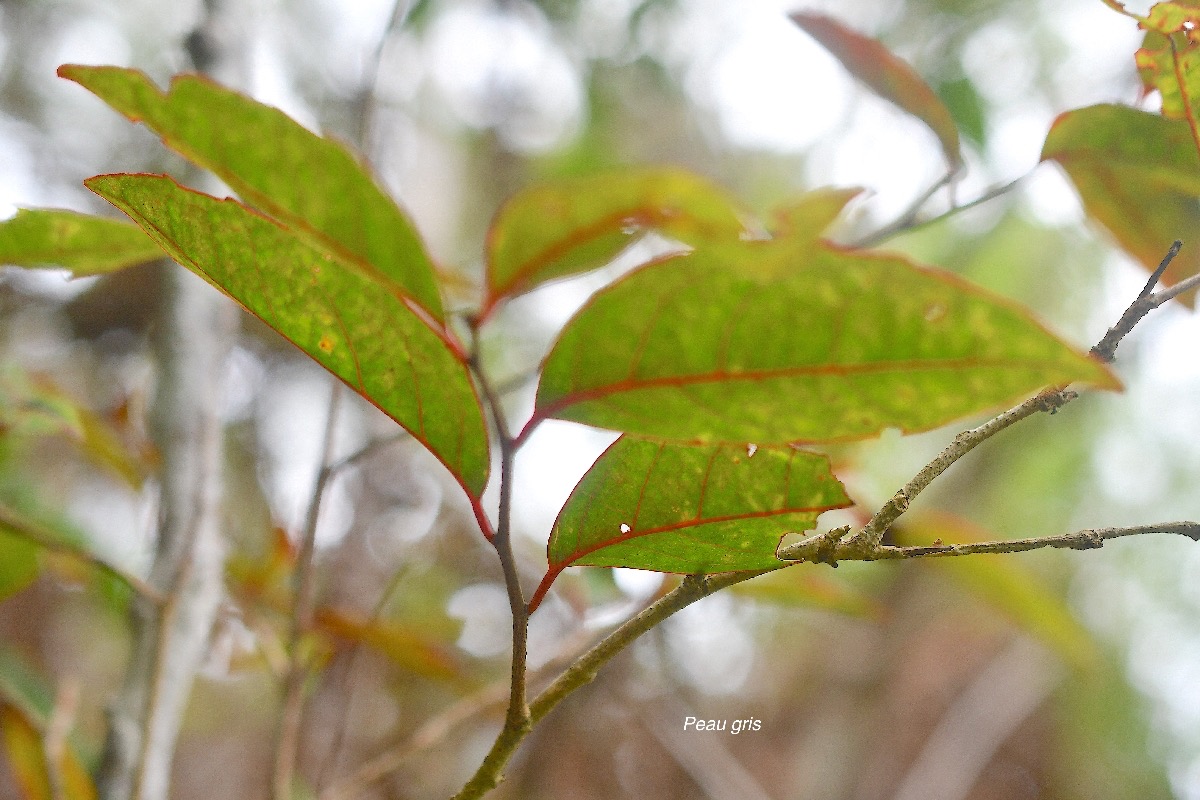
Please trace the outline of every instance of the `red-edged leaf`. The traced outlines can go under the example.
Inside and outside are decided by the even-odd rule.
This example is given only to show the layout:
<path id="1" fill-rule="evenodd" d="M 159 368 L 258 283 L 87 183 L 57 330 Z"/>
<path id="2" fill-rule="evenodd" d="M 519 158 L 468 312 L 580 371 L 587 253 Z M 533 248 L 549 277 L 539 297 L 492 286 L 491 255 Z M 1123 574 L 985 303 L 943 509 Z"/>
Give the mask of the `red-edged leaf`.
<path id="1" fill-rule="evenodd" d="M 1135 59 L 1146 90 L 1158 90 L 1162 98 L 1162 113 L 1166 118 L 1183 120 L 1187 122 L 1197 148 L 1200 149 L 1200 32 L 1200 3 L 1196 0 L 1157 3 L 1140 23 L 1148 31 L 1142 46 L 1135 54 Z"/>
<path id="2" fill-rule="evenodd" d="M 613 260 L 635 237 L 654 229 L 685 243 L 737 237 L 744 232 L 741 213 L 726 193 L 705 179 L 676 168 L 644 168 L 595 175 L 536 186 L 515 195 L 501 208 L 489 231 L 487 243 L 487 294 L 481 314 L 486 315 L 500 300 L 527 292 L 540 284 L 600 267 Z"/>
<path id="3" fill-rule="evenodd" d="M 564 567 L 576 565 L 627 567 L 677 573 L 768 570 L 786 566 L 774 556 L 780 540 L 787 532 L 801 532 L 814 528 L 819 513 L 851 504 L 838 480 L 831 474 L 827 457 L 785 446 L 681 444 L 626 437 L 619 438 L 582 478 L 555 522 L 548 546 L 549 569 L 531 604 L 535 606 Z"/>
<path id="4" fill-rule="evenodd" d="M 1105 367 L 1052 336 L 1019 307 L 946 274 L 919 267 L 899 257 L 843 250 L 805 240 L 714 244 L 630 274 L 598 294 L 570 321 L 545 361 L 533 420 L 554 417 L 637 434 L 683 440 L 772 443 L 866 438 L 892 426 L 907 432 L 929 429 L 1013 401 L 1045 385 L 1083 381 L 1113 389 L 1119 384 Z"/>
<path id="5" fill-rule="evenodd" d="M 1010 554 L 961 556 L 921 559 L 921 566 L 949 577 L 974 596 L 994 607 L 1027 632 L 1040 638 L 1055 649 L 1070 663 L 1081 668 L 1094 667 L 1098 654 L 1094 640 L 1086 629 L 1076 618 L 1062 597 L 1045 585 L 1018 558 Z M 966 519 L 945 513 L 925 512 L 905 521 L 903 525 L 893 529 L 898 544 L 926 546 L 938 541 L 949 544 L 973 543 L 997 539 Z"/>
<path id="6" fill-rule="evenodd" d="M 85 87 L 132 121 L 144 123 L 171 148 L 220 177 L 250 205 L 283 221 L 298 234 L 313 237 L 320 247 L 371 264 L 441 323 L 443 312 L 431 262 L 411 222 L 342 143 L 313 134 L 280 111 L 194 75 L 176 76 L 165 94 L 141 71 L 121 68 L 64 65 L 57 74 Z"/>
<path id="7" fill-rule="evenodd" d="M 1175 239 L 1185 239 L 1200 226 L 1200 160 L 1187 123 L 1118 105 L 1099 105 L 1068 112 L 1057 118 L 1046 139 L 1040 158 L 1057 161 L 1076 187 L 1087 213 L 1111 233 L 1119 245 L 1150 271 L 1155 269 Z M 1163 279 L 1168 286 L 1200 271 L 1200 247 L 1188 246 L 1173 260 Z"/>
<path id="8" fill-rule="evenodd" d="M 125 221 L 102 218 L 71 211 L 55 209 L 19 209 L 14 217 L 0 223 L 0 263 L 18 266 L 64 268 L 79 276 L 105 273 L 164 257 L 163 250 L 139 228 Z"/>
<path id="9" fill-rule="evenodd" d="M 790 18 L 840 61 L 847 70 L 878 94 L 924 122 L 936 134 L 950 167 L 955 170 L 962 162 L 958 130 L 951 114 L 937 95 L 911 67 L 876 40 L 853 31 L 832 18 L 816 13 L 796 12 Z"/>
<path id="10" fill-rule="evenodd" d="M 445 464 L 474 499 L 482 494 L 489 468 L 488 443 L 482 412 L 462 354 L 453 348 L 442 330 L 384 274 L 339 252 L 322 251 L 288 229 L 231 199 L 221 200 L 183 188 L 166 176 L 110 175 L 90 178 L 85 185 L 124 211 L 179 262 L 225 292 L 398 422 Z"/>

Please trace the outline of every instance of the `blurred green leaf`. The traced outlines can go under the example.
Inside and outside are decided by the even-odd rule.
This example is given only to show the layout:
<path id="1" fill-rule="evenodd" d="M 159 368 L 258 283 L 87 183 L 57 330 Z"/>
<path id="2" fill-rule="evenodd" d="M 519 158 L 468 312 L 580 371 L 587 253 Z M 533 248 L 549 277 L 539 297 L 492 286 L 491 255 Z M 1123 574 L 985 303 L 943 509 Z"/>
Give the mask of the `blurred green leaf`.
<path id="1" fill-rule="evenodd" d="M 403 669 L 430 679 L 462 685 L 466 680 L 465 668 L 451 644 L 433 638 L 423 631 L 399 621 L 364 617 L 348 610 L 324 607 L 317 610 L 314 621 L 318 629 L 347 640 L 359 642 L 376 650 Z"/>
<path id="2" fill-rule="evenodd" d="M 40 569 L 37 546 L 27 540 L 14 531 L 0 518 L 0 602 L 20 592 L 32 584 L 37 579 Z"/>
<path id="3" fill-rule="evenodd" d="M 792 567 L 774 571 L 730 587 L 729 591 L 736 595 L 756 601 L 781 605 L 821 609 L 858 617 L 873 617 L 881 615 L 884 607 L 869 595 L 843 581 L 835 580 L 828 576 L 828 570 L 822 572 L 796 564 Z"/>
<path id="4" fill-rule="evenodd" d="M 0 704 L 0 732 L 13 777 L 20 789 L 23 800 L 54 800 L 50 784 L 40 736 L 35 727 L 18 709 Z"/>
<path id="5" fill-rule="evenodd" d="M 936 87 L 936 92 L 951 113 L 960 131 L 969 139 L 981 147 L 986 146 L 988 131 L 986 101 L 981 97 L 973 81 L 964 76 L 939 83 Z"/>
<path id="6" fill-rule="evenodd" d="M 535 595 L 534 605 L 564 567 L 575 565 L 627 567 L 677 573 L 767 570 L 784 566 L 774 554 L 785 533 L 810 531 L 822 511 L 851 505 L 840 484 L 830 471 L 828 459 L 823 455 L 801 451 L 789 446 L 705 445 L 658 442 L 624 436 L 611 445 L 583 477 L 555 521 L 548 546 L 549 571 Z"/>
<path id="7" fill-rule="evenodd" d="M 1012 554 L 996 554 L 922 559 L 921 566 L 949 577 L 972 595 L 994 607 L 1026 632 L 1039 638 L 1058 652 L 1066 662 L 1081 670 L 1091 669 L 1098 663 L 1099 653 L 1091 635 L 1076 618 L 1060 595 L 1044 584 Z M 893 529 L 898 545 L 930 545 L 939 540 L 944 543 L 965 543 L 987 541 L 996 538 L 965 519 L 945 513 L 926 512 L 906 519 L 905 524 Z"/>
<path id="8" fill-rule="evenodd" d="M 34 719 L 17 707 L 0 704 L 0 731 L 13 776 L 23 792 L 24 800 L 58 800 L 63 797 L 72 800 L 94 800 L 97 796 L 96 788 L 74 748 L 68 746 L 63 749 L 62 757 L 55 769 L 57 776 L 61 782 L 61 792 L 57 793 L 52 789 L 43 736 Z"/>
<path id="9" fill-rule="evenodd" d="M 100 274 L 165 257 L 162 249 L 139 228 L 125 221 L 107 219 L 66 210 L 46 209 L 19 209 L 13 218 L 0 222 L 0 263 L 26 267 L 66 268 L 77 276 Z"/>
<path id="10" fill-rule="evenodd" d="M 1044 143 L 1041 159 L 1057 161 L 1076 187 L 1087 213 L 1113 235 L 1120 246 L 1150 271 L 1156 268 L 1175 239 L 1186 239 L 1200 224 L 1200 158 L 1187 123 L 1118 105 L 1097 105 L 1065 113 L 1056 119 Z M 1186 246 L 1172 262 L 1163 279 L 1165 285 L 1173 284 L 1200 271 L 1200 246 Z"/>
<path id="11" fill-rule="evenodd" d="M 481 409 L 462 355 L 447 339 L 444 330 L 428 321 L 389 280 L 367 265 L 317 247 L 233 200 L 221 200 L 183 188 L 164 176 L 113 175 L 90 178 L 86 185 L 132 217 L 179 262 L 224 291 L 397 421 L 445 464 L 473 498 L 481 496 L 489 468 L 488 440 Z"/>
<path id="12" fill-rule="evenodd" d="M 774 232 L 776 236 L 796 241 L 817 240 L 842 214 L 846 206 L 864 191 L 860 188 L 842 188 L 822 187 L 804 194 L 787 204 L 776 209 L 773 214 L 776 223 Z"/>
<path id="13" fill-rule="evenodd" d="M 740 211 L 726 193 L 706 180 L 676 168 L 646 168 L 612 172 L 542 184 L 518 193 L 504 204 L 490 228 L 487 242 L 487 293 L 481 313 L 485 317 L 500 300 L 526 292 L 543 283 L 598 268 L 613 260 L 635 237 L 653 229 L 688 244 L 715 239 L 735 239 L 745 231 Z"/>
<path id="14" fill-rule="evenodd" d="M 925 430 L 1013 401 L 1043 386 L 1082 381 L 1112 389 L 1119 385 L 1108 369 L 1049 334 L 1024 309 L 945 274 L 916 266 L 901 258 L 826 247 L 807 241 L 782 240 L 715 244 L 632 273 L 597 294 L 568 324 L 545 361 L 533 420 L 554 417 L 647 436 L 684 440 L 769 443 L 862 439 L 894 426 L 906 432 Z"/>
<path id="15" fill-rule="evenodd" d="M 950 112 L 935 93 L 913 68 L 876 40 L 853 31 L 831 17 L 816 13 L 796 12 L 790 18 L 840 61 L 847 70 L 876 93 L 926 124 L 938 138 L 950 168 L 955 171 L 962 163 L 958 130 Z"/>
<path id="16" fill-rule="evenodd" d="M 285 222 L 292 230 L 340 257 L 366 261 L 438 321 L 443 322 L 443 312 L 432 264 L 412 223 L 342 143 L 313 134 L 282 112 L 194 75 L 176 76 L 165 94 L 141 71 L 120 68 L 64 65 L 57 74 L 83 86 L 133 122 L 143 122 L 171 148 L 220 177 L 249 204 Z"/>
<path id="17" fill-rule="evenodd" d="M 32 376 L 15 368 L 0 370 L 0 435 L 17 438 L 64 435 L 77 442 L 85 454 L 95 463 L 110 470 L 134 488 L 141 488 L 147 469 L 145 459 L 131 449 L 112 426 L 98 414 L 78 403 L 44 376 Z"/>

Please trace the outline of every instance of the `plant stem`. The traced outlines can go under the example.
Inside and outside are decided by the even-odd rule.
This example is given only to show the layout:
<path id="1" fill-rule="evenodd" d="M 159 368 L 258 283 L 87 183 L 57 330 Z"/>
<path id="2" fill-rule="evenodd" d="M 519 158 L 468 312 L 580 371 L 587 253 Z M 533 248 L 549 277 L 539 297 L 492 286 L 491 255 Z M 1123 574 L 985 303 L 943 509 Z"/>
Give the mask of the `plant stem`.
<path id="1" fill-rule="evenodd" d="M 908 233 L 943 221 L 964 211 L 1006 194 L 1017 186 L 1030 173 L 1026 173 L 1011 181 L 992 187 L 971 201 L 953 206 L 945 212 L 926 219 L 917 219 L 917 212 L 939 189 L 946 185 L 953 176 L 947 175 L 934 185 L 894 221 L 875 231 L 852 242 L 850 246 L 857 248 L 867 248 L 875 246 L 888 239 L 904 233 Z"/>
<path id="2" fill-rule="evenodd" d="M 272 787 L 272 797 L 276 800 L 289 800 L 291 796 L 298 753 L 304 702 L 304 686 L 310 671 L 302 653 L 302 638 L 311 628 L 315 604 L 315 579 L 314 560 L 316 532 L 323 495 L 336 466 L 331 461 L 341 396 L 341 382 L 333 379 L 321 448 L 318 473 L 306 513 L 305 524 L 292 577 L 293 601 L 288 646 L 288 666 L 285 677 L 282 705 L 276 742 Z"/>
<path id="3" fill-rule="evenodd" d="M 198 279 L 173 264 L 166 264 L 166 289 L 156 343 L 159 370 L 158 389 L 152 422 L 156 442 L 162 455 L 160 503 L 153 562 L 146 582 L 153 590 L 135 595 L 131 609 L 132 653 L 122 689 L 110 709 L 108 734 L 98 780 L 100 795 L 107 800 L 164 800 L 167 795 L 175 742 L 196 671 L 202 661 L 223 593 L 224 546 L 219 521 L 221 442 L 216 390 L 233 327 L 232 307 Z"/>
<path id="4" fill-rule="evenodd" d="M 474 775 L 455 796 L 455 800 L 466 800 L 480 797 L 498 785 L 503 778 L 503 768 L 531 727 L 530 710 L 527 701 L 527 654 L 529 617 L 511 544 L 511 519 L 513 468 L 518 445 L 511 434 L 498 396 L 479 363 L 477 329 L 472 326 L 472 353 L 470 360 L 497 429 L 501 459 L 499 507 L 496 528 L 491 540 L 501 564 L 512 617 L 512 648 L 510 693 L 504 724 L 491 749 Z"/>

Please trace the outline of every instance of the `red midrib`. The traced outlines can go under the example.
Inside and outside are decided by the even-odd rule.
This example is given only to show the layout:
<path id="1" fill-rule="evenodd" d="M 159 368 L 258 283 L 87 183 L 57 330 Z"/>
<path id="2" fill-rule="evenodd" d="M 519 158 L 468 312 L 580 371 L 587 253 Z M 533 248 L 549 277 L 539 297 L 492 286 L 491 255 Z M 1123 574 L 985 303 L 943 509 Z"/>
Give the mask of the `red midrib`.
<path id="1" fill-rule="evenodd" d="M 892 372 L 941 371 L 957 371 L 970 367 L 980 368 L 1012 366 L 1031 367 L 1061 366 L 1052 362 L 1015 362 L 1011 359 L 956 358 L 933 361 L 910 360 L 853 364 L 821 364 L 766 370 L 748 370 L 736 372 L 721 370 L 707 373 L 622 380 L 591 388 L 568 393 L 548 404 L 539 406 L 534 418 L 545 418 L 565 407 L 623 392 L 665 387 L 679 387 L 711 383 L 761 381 L 777 378 L 829 375 L 862 375 Z"/>

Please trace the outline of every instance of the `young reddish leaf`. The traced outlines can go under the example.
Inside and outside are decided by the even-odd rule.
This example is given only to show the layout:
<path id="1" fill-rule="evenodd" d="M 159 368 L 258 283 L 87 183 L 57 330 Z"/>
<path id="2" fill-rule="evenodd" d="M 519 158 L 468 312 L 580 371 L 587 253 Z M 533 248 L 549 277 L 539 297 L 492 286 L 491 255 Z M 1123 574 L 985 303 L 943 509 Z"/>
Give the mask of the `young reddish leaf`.
<path id="1" fill-rule="evenodd" d="M 535 186 L 514 196 L 501 208 L 487 235 L 487 294 L 481 314 L 486 316 L 500 300 L 526 292 L 543 283 L 597 268 L 613 260 L 636 236 L 653 229 L 686 243 L 715 239 L 736 238 L 745 231 L 738 208 L 722 190 L 698 176 L 675 168 L 654 168 L 601 174 Z"/>
<path id="2" fill-rule="evenodd" d="M 1057 161 L 1076 187 L 1087 213 L 1113 235 L 1119 245 L 1149 270 L 1155 269 L 1175 239 L 1183 238 L 1200 225 L 1200 160 L 1187 123 L 1118 105 L 1097 105 L 1068 112 L 1058 117 L 1047 136 L 1040 158 Z M 1185 247 L 1167 269 L 1163 282 L 1168 286 L 1200 271 L 1200 247 Z"/>
<path id="3" fill-rule="evenodd" d="M 624 436 L 617 440 L 581 479 L 556 520 L 548 546 L 549 571 L 530 604 L 536 606 L 556 576 L 568 565 L 627 567 L 677 573 L 768 570 L 786 566 L 774 556 L 780 540 L 785 533 L 811 530 L 820 512 L 851 505 L 841 485 L 831 473 L 827 457 L 788 446 L 692 444 L 661 442 Z"/>
<path id="4" fill-rule="evenodd" d="M 1177 2 L 1162 2 L 1152 7 L 1148 15 L 1139 22 L 1148 31 L 1142 46 L 1134 55 L 1146 91 L 1158 89 L 1162 99 L 1162 115 L 1170 119 L 1186 120 L 1196 145 L 1200 150 L 1200 29 L 1200 3 L 1195 0 L 1181 0 Z"/>
<path id="5" fill-rule="evenodd" d="M 860 188 L 843 188 L 823 187 L 803 194 L 790 203 L 775 210 L 774 215 L 776 222 L 775 233 L 777 237 L 790 239 L 794 241 L 807 240 L 817 240 L 841 215 L 848 204 L 864 191 Z"/>
<path id="6" fill-rule="evenodd" d="M 1092 636 L 1077 619 L 1061 596 L 1046 586 L 1016 558 L 1009 554 L 921 559 L 921 566 L 950 578 L 975 597 L 991 605 L 1027 632 L 1039 638 L 1059 652 L 1067 662 L 1082 669 L 1095 666 L 1099 654 Z M 946 543 L 969 543 L 997 539 L 965 519 L 947 513 L 925 512 L 894 528 L 897 544 L 924 546 L 939 540 Z"/>
<path id="7" fill-rule="evenodd" d="M 390 279 L 440 323 L 444 316 L 431 262 L 411 222 L 342 143 L 313 134 L 280 111 L 194 75 L 176 76 L 165 94 L 141 71 L 121 68 L 65 65 L 57 73 L 84 86 L 133 122 L 142 121 L 171 148 L 220 177 L 250 205 L 283 221 L 297 233 L 313 237 L 320 248 L 367 262 Z"/>
<path id="8" fill-rule="evenodd" d="M 908 64 L 893 54 L 878 41 L 853 31 L 832 18 L 816 13 L 796 12 L 790 18 L 840 61 L 846 69 L 876 93 L 925 123 L 938 138 L 951 169 L 957 169 L 962 163 L 959 134 L 952 115 L 934 91 Z"/>
<path id="9" fill-rule="evenodd" d="M 0 263 L 25 267 L 66 268 L 78 276 L 106 273 L 164 257 L 162 249 L 139 228 L 125 221 L 107 219 L 65 210 L 49 209 L 19 209 L 14 217 L 0 223 Z"/>
<path id="10" fill-rule="evenodd" d="M 461 353 L 452 348 L 443 331 L 387 278 L 367 264 L 353 262 L 342 252 L 323 251 L 276 222 L 255 213 L 232 199 L 221 200 L 183 188 L 163 175 L 109 175 L 90 178 L 85 185 L 129 215 L 176 260 L 225 292 L 398 422 L 444 463 L 474 499 L 481 495 L 489 468 L 488 443 L 482 412 Z"/>
<path id="11" fill-rule="evenodd" d="M 716 244 L 631 273 L 599 293 L 569 322 L 545 361 L 533 421 L 554 417 L 642 435 L 684 440 L 773 443 L 796 441 L 819 442 L 867 438 L 891 426 L 909 432 L 929 429 L 1015 400 L 1041 386 L 1082 381 L 1113 389 L 1118 382 L 1105 367 L 1052 336 L 1022 309 L 945 273 L 918 267 L 899 257 L 844 250 L 807 241 L 778 240 Z"/>

